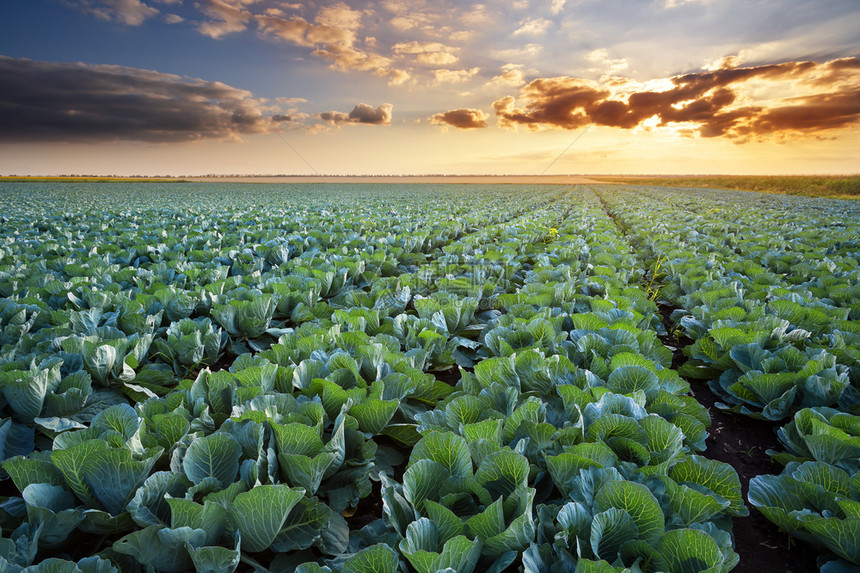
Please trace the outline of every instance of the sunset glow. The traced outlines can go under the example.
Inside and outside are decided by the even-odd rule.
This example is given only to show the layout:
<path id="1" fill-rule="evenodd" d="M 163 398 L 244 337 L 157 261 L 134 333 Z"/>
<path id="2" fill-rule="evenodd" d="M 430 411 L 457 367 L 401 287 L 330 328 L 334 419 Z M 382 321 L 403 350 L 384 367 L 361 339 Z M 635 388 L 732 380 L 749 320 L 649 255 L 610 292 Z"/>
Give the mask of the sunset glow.
<path id="1" fill-rule="evenodd" d="M 264 0 L 41 0 L 5 3 L 0 21 L 0 175 L 114 174 L 121 175 L 284 174 L 375 174 L 750 173 L 857 173 L 860 144 L 860 5 L 854 0 L 827 1 L 654 0 L 647 2 L 580 0 L 520 0 L 475 4 L 438 0 L 305 2 Z"/>

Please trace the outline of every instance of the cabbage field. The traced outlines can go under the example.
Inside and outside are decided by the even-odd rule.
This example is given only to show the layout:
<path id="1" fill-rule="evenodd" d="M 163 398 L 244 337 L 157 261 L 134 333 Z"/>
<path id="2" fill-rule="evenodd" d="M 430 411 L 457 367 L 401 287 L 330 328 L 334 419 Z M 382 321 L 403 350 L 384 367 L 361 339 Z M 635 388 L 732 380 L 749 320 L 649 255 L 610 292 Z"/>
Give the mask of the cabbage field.
<path id="1" fill-rule="evenodd" d="M 347 573 L 440 572 L 724 572 L 744 568 L 732 527 L 758 513 L 814 553 L 823 573 L 860 571 L 860 203 L 740 192 L 631 186 L 114 183 L 6 182 L 0 193 L 0 572 L 93 573 L 152 571 Z M 741 432 L 745 424 L 765 424 L 779 439 L 770 470 L 752 478 L 746 492 L 733 465 L 708 457 L 712 416 L 700 398 L 708 394 Z"/>

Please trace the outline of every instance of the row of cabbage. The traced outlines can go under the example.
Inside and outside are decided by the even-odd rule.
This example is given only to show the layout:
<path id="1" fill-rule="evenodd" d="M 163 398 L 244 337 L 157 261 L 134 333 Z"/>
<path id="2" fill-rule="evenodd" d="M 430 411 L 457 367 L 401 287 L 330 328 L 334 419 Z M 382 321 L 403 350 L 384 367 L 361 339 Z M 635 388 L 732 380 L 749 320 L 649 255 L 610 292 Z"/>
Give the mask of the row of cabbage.
<path id="1" fill-rule="evenodd" d="M 481 226 L 487 228 L 543 202 L 541 195 L 527 202 L 502 194 L 487 194 L 494 202 L 449 193 L 440 200 L 419 192 L 421 213 L 414 212 L 416 193 L 394 200 L 382 193 L 361 189 L 345 194 L 303 192 L 279 197 L 293 203 L 261 217 L 255 203 L 225 209 L 226 196 L 217 197 L 223 207 L 114 213 L 112 222 L 105 218 L 110 211 L 53 213 L 40 199 L 58 200 L 57 192 L 31 195 L 26 187 L 9 196 L 4 264 L 3 410 L 9 417 L 2 420 L 3 458 L 62 448 L 62 436 L 86 435 L 88 441 L 105 442 L 95 431 L 101 411 L 127 412 L 126 399 L 142 403 L 166 394 L 169 401 L 178 380 L 227 354 L 229 358 L 251 348 L 258 352 L 299 325 L 325 321 L 333 332 L 344 331 L 403 312 L 410 297 L 408 288 L 387 289 L 387 279 L 418 268 L 450 241 Z M 400 388 L 431 404 L 446 387 L 421 371 L 442 336 L 412 331 L 403 323 L 399 331 L 409 351 L 401 353 L 401 343 L 391 335 L 371 340 L 352 337 L 335 345 L 367 354 L 366 379 L 381 380 L 396 366 Z M 150 422 L 149 429 L 165 436 L 149 439 L 162 444 L 161 462 L 200 417 L 210 432 L 221 425 L 234 407 L 258 394 L 279 390 L 287 393 L 311 380 L 320 361 L 314 360 L 292 371 L 269 367 L 245 372 L 247 362 L 233 362 L 233 369 L 251 381 L 238 402 L 227 396 L 194 412 L 198 396 L 186 400 L 185 424 L 176 415 Z M 88 521 L 126 515 L 121 525 L 81 525 L 82 531 L 122 531 L 132 525 L 122 506 L 93 503 L 93 494 L 78 487 L 77 498 L 89 503 Z M 224 372 L 208 395 L 242 386 Z M 25 565 L 35 557 L 37 533 L 26 552 L 12 561 Z M 122 442 L 120 449 L 130 451 L 137 472 L 144 451 Z M 463 222 L 439 226 L 440 210 Z M 139 480 L 121 480 L 119 487 L 139 486 Z M 333 371 L 341 355 L 324 361 Z M 105 494 L 125 499 L 131 490 Z M 33 216 L 40 208 L 49 212 L 44 220 Z M 371 406 L 355 404 L 355 417 Z M 59 545 L 65 540 L 53 538 L 41 546 Z M 344 217 L 344 205 L 360 205 Z M 28 478 L 15 484 L 26 490 Z M 22 516 L 20 501 L 12 511 Z M 111 197 L 120 201 L 133 193 Z"/>
<path id="2" fill-rule="evenodd" d="M 598 192 L 647 263 L 655 295 L 681 308 L 671 315 L 681 332 L 695 341 L 686 350 L 690 359 L 680 371 L 688 377 L 709 380 L 710 388 L 724 401 L 717 406 L 745 415 L 788 424 L 777 431 L 785 452 L 767 452 L 785 468 L 780 475 L 760 475 L 750 482 L 749 502 L 782 529 L 826 553 L 821 570 L 838 571 L 860 566 L 860 391 L 860 208 L 849 202 L 684 190 L 638 188 Z"/>
<path id="3" fill-rule="evenodd" d="M 101 362 L 92 349 L 105 346 L 99 342 L 115 340 L 116 359 L 91 373 L 99 383 L 128 382 L 131 375 L 122 364 L 136 361 L 147 373 L 134 378 L 142 387 L 155 386 L 165 377 L 176 378 L 216 361 L 224 350 L 235 355 L 269 346 L 286 327 L 333 315 L 334 307 L 352 304 L 346 297 L 368 294 L 383 304 L 400 304 L 384 291 L 399 274 L 415 270 L 444 245 L 462 235 L 512 216 L 514 202 L 507 197 L 509 210 L 490 208 L 489 203 L 447 201 L 443 206 L 458 220 L 445 225 L 436 224 L 439 206 L 429 201 L 423 215 L 395 213 L 396 203 L 360 195 L 359 207 L 351 210 L 347 227 L 340 213 L 331 212 L 330 198 L 300 209 L 295 205 L 314 196 L 301 193 L 286 197 L 295 202 L 262 217 L 252 203 L 240 209 L 128 213 L 115 211 L 113 223 L 101 213 L 65 213 L 41 219 L 33 215 L 40 211 L 23 197 L 9 196 L 10 205 L 22 198 L 17 217 L 3 217 L 8 226 L 0 263 L 3 307 L 0 313 L 4 362 L 28 362 L 56 350 L 81 354 L 87 367 Z M 182 343 L 192 338 L 198 342 L 190 353 Z M 523 211 L 540 202 L 517 205 Z M 87 340 L 98 331 L 101 340 Z M 68 348 L 50 348 L 54 341 Z"/>
<path id="4" fill-rule="evenodd" d="M 39 378 L 47 378 L 48 380 L 47 384 L 53 387 L 49 390 L 59 390 L 56 394 L 63 394 L 66 398 L 66 388 L 57 388 L 59 380 L 54 379 L 56 373 L 53 368 L 49 368 L 49 365 L 43 364 L 44 368 L 32 368 L 28 374 L 31 374 L 30 379 L 22 379 L 22 376 L 17 376 L 18 380 L 15 380 L 19 389 L 26 386 L 33 390 L 37 388 L 44 393 L 46 389 L 45 384 L 35 385 L 31 383 L 32 379 Z M 367 312 L 361 311 L 357 313 L 351 313 L 346 314 L 342 311 L 337 311 L 337 315 L 334 317 L 334 321 L 339 324 L 341 323 L 350 324 L 356 321 L 362 322 L 370 319 L 371 323 L 373 323 L 375 318 L 376 327 L 371 324 L 371 329 L 376 328 L 378 329 L 380 320 L 380 310 L 378 309 Z M 424 330 L 423 326 L 411 334 L 421 334 L 421 337 L 416 337 L 408 342 L 416 343 L 417 341 L 419 347 L 422 345 L 426 346 L 427 341 L 431 341 L 434 342 L 443 337 L 434 333 L 432 329 L 431 329 L 426 332 L 422 333 L 419 331 Z M 408 288 L 404 292 L 398 293 L 397 297 L 389 297 L 392 299 L 386 301 L 386 305 L 381 309 L 387 312 L 392 303 L 396 306 L 400 303 L 400 310 L 402 310 L 406 302 L 404 299 L 404 295 L 408 300 Z M 82 422 L 86 421 L 85 417 L 86 413 L 79 412 L 72 415 L 78 418 L 70 420 L 69 418 L 64 419 L 63 422 L 66 426 L 72 425 L 82 425 Z M 82 375 L 73 377 L 69 376 L 63 376 L 63 381 L 59 385 L 65 385 L 72 384 L 70 380 L 74 378 L 76 380 L 84 378 L 86 374 L 80 373 Z M 44 418 L 35 418 L 37 422 L 42 424 L 42 430 L 48 429 L 45 426 L 50 423 L 54 423 L 54 420 L 47 420 Z M 22 426 L 6 420 L 7 424 L 7 429 L 12 429 L 13 433 Z M 402 324 L 398 330 L 401 335 L 407 337 L 410 333 L 406 331 L 409 327 Z M 415 352 L 410 352 L 410 362 L 420 362 L 426 358 L 418 358 L 415 356 Z M 80 395 L 79 391 L 77 398 L 81 398 L 90 402 L 91 402 L 86 394 Z M 15 388 L 10 388 L 11 384 L 6 387 L 6 394 L 10 395 Z M 364 293 L 359 293 L 363 303 L 369 298 Z M 48 409 L 50 409 L 50 403 L 55 396 L 55 394 L 47 396 L 49 404 L 48 405 Z M 201 347 L 201 342 L 199 338 L 195 341 L 192 341 L 196 344 L 192 347 Z M 6 363 L 7 370 L 11 366 L 13 367 L 17 365 L 13 363 Z M 520 209 L 529 208 L 528 204 L 524 205 L 520 205 Z M 395 349 L 399 348 L 399 344 L 395 341 L 393 345 Z M 105 392 L 104 396 L 112 396 L 115 400 L 116 396 Z M 134 381 L 137 382 L 136 386 L 139 386 L 140 380 L 140 376 Z M 41 399 L 41 396 L 27 396 L 30 398 Z M 25 416 L 26 417 L 26 412 L 22 413 L 17 411 L 14 413 Z M 391 340 L 387 340 L 388 346 L 392 347 Z M 19 371 L 13 371 L 13 374 L 24 374 Z M 30 448 L 25 444 L 23 450 L 25 451 Z M 89 406 L 89 410 L 96 404 L 90 403 Z M 31 413 L 31 417 L 39 413 L 38 408 L 35 414 Z M 182 356 L 182 352 L 177 352 L 178 356 Z M 206 337 L 213 333 L 206 332 Z M 187 320 L 183 318 L 182 321 L 187 324 Z M 356 408 L 356 412 L 359 412 L 360 406 Z M 332 315 L 331 311 L 329 311 L 326 315 Z M 370 302 L 374 303 L 374 301 L 372 296 Z M 351 294 L 357 293 L 359 291 L 353 291 Z M 309 319 L 316 320 L 313 316 Z M 88 362 L 85 366 L 91 366 Z M 22 399 L 18 401 L 20 402 L 26 401 Z M 129 385 L 126 385 L 125 388 L 128 389 Z M 259 296 L 261 293 L 254 293 Z M 171 329 L 167 329 L 169 334 Z M 407 346 L 407 341 L 403 343 Z M 25 433 L 28 428 L 24 428 Z M 419 307 L 423 309 L 424 305 Z M 314 364 L 312 361 L 308 364 Z M 204 342 L 208 342 L 205 339 L 204 337 Z M 106 382 L 103 378 L 101 381 Z M 172 341 L 168 337 L 168 341 Z M 12 406 L 16 406 L 13 402 Z M 46 412 L 50 414 L 54 412 Z M 468 323 L 468 318 L 465 319 Z M 214 346 L 217 350 L 217 345 Z M 47 373 L 51 370 L 50 374 Z M 182 270 L 188 270 L 186 268 Z M 222 334 L 222 340 L 224 338 Z M 79 359 L 78 362 L 82 362 Z M 74 373 L 78 375 L 78 372 Z M 134 375 L 134 372 L 130 373 Z M 421 313 L 423 317 L 423 312 Z M 474 205 L 472 205 L 473 209 Z"/>
<path id="5" fill-rule="evenodd" d="M 454 393 L 421 418 L 422 439 L 413 454 L 402 484 L 385 485 L 386 514 L 396 533 L 375 532 L 390 546 L 407 550 L 407 558 L 420 572 L 444 569 L 498 571 L 511 564 L 522 551 L 521 566 L 528 571 L 618 571 L 631 567 L 646 571 L 729 570 L 738 562 L 731 543 L 731 515 L 746 515 L 736 474 L 729 466 L 694 455 L 704 447 L 708 414 L 687 392 L 690 388 L 668 367 L 672 355 L 657 339 L 656 307 L 636 284 L 638 280 L 629 248 L 592 195 L 579 190 L 576 211 L 571 213 L 517 292 L 497 298 L 504 313 L 486 327 L 480 338 L 486 358 L 477 363 L 473 374 L 464 371 Z M 467 519 L 465 532 L 476 535 L 471 545 L 457 534 L 461 529 L 445 509 L 455 510 L 465 500 L 479 512 Z M 480 503 L 481 493 L 465 488 L 474 479 L 489 492 L 490 506 Z M 432 561 L 423 569 L 408 552 L 421 548 Z"/>
<path id="6" fill-rule="evenodd" d="M 397 215 L 395 208 L 401 203 L 362 197 L 367 206 L 350 212 L 359 229 L 344 226 L 342 216 L 328 211 L 332 197 L 324 194 L 322 205 L 306 208 L 303 216 L 290 207 L 265 219 L 254 213 L 255 206 L 215 213 L 156 212 L 116 213 L 123 226 L 106 224 L 102 213 L 64 213 L 51 220 L 56 228 L 30 214 L 39 210 L 25 193 L 23 197 L 10 196 L 10 227 L 2 261 L 5 293 L 2 302 L 4 397 L 13 416 L 4 420 L 6 456 L 31 450 L 39 428 L 42 437 L 86 423 L 98 410 L 123 400 L 117 390 L 136 401 L 167 393 L 179 380 L 227 355 L 228 359 L 250 349 L 260 351 L 297 325 L 322 318 L 339 323 L 375 318 L 371 315 L 404 310 L 410 290 L 398 287 L 397 276 L 418 268 L 454 238 L 477 229 L 470 222 L 503 220 L 495 207 L 473 201 L 467 206 L 447 203 L 448 210 L 465 221 L 443 227 L 425 217 L 433 216 L 433 202 L 427 200 L 428 216 Z M 62 383 L 45 381 L 54 362 L 62 359 Z M 439 355 L 429 334 L 415 340 L 427 347 L 433 361 Z M 367 317 L 343 312 L 354 306 L 371 307 Z M 267 244 L 277 239 L 282 247 L 274 261 Z M 517 206 L 521 211 L 540 203 L 540 198 Z M 507 217 L 515 216 L 513 201 L 509 199 Z M 369 216 L 389 211 L 389 218 L 378 216 L 370 222 Z M 378 224 L 380 232 L 361 228 Z M 301 200 L 305 194 L 286 197 Z"/>
<path id="7" fill-rule="evenodd" d="M 637 287 L 629 249 L 591 195 L 580 192 L 575 198 L 580 209 L 563 217 L 577 222 L 553 230 L 554 239 L 535 246 L 520 240 L 521 247 L 540 254 L 516 292 L 496 298 L 503 313 L 482 328 L 474 374 L 464 373 L 454 393 L 421 418 L 418 430 L 423 436 L 412 456 L 403 483 L 384 486 L 387 520 L 378 527 L 395 525 L 396 531 L 374 530 L 373 539 L 383 539 L 389 548 L 401 547 L 416 570 L 501 570 L 523 553 L 521 565 L 527 570 L 619 570 L 628 565 L 646 570 L 731 569 L 738 558 L 731 549 L 730 515 L 745 515 L 737 479 L 731 467 L 686 454 L 703 449 L 708 413 L 685 393 L 690 389 L 668 366 L 672 354 L 657 341 L 655 307 Z M 490 492 L 495 507 L 491 525 L 485 523 L 481 491 L 471 491 L 473 478 L 486 488 L 488 479 L 505 482 L 504 489 Z M 447 531 L 454 519 L 443 508 L 467 512 L 466 526 Z M 420 565 L 409 551 L 426 551 L 429 564 Z M 594 498 L 599 492 L 613 497 L 612 507 Z M 553 224 L 558 215 L 550 212 L 540 226 Z M 475 537 L 469 544 L 457 534 L 461 531 Z M 535 519 L 532 508 L 535 498 L 539 503 Z M 461 459 L 452 470 L 451 456 Z M 541 222 L 541 211 L 532 218 Z"/>
<path id="8" fill-rule="evenodd" d="M 690 454 L 703 449 L 707 413 L 685 394 L 688 387 L 667 367 L 670 354 L 656 339 L 656 309 L 639 288 L 629 249 L 589 193 L 546 191 L 525 202 L 519 193 L 408 193 L 411 203 L 363 189 L 311 197 L 304 214 L 322 218 L 295 231 L 309 242 L 287 260 L 259 263 L 259 230 L 275 235 L 292 222 L 228 210 L 199 216 L 197 230 L 174 211 L 117 214 L 138 221 L 142 256 L 125 267 L 97 249 L 130 256 L 104 239 L 113 227 L 79 214 L 63 215 L 67 229 L 82 221 L 81 246 L 60 265 L 28 276 L 22 261 L 50 260 L 45 256 L 19 257 L 14 248 L 75 243 L 75 235 L 52 242 L 46 235 L 6 242 L 3 270 L 18 289 L 5 299 L 38 307 L 52 318 L 69 316 L 67 330 L 33 320 L 16 343 L 4 343 L 4 458 L 4 467 L 21 494 L 2 503 L 3 557 L 12 571 L 38 561 L 33 570 L 133 570 L 142 563 L 157 570 L 235 570 L 240 560 L 278 570 L 394 570 L 408 562 L 416 571 L 504 569 L 523 550 L 522 567 L 536 571 L 633 565 L 645 570 L 681 570 L 685 563 L 728 571 L 734 564 L 728 517 L 746 512 L 732 468 Z M 148 334 L 171 345 L 176 356 L 148 362 L 142 352 L 100 378 L 100 360 L 62 345 L 65 339 L 102 335 L 144 324 Z M 381 481 L 386 517 L 357 532 L 344 519 L 371 491 L 376 480 Z M 39 559 L 80 544 L 97 533 L 114 539 L 132 530 L 99 555 L 73 563 Z M 181 292 L 201 293 L 189 314 L 146 290 L 159 280 Z M 191 373 L 207 361 L 180 362 L 199 350 L 210 365 L 224 344 L 237 356 L 228 371 Z M 457 362 L 476 365 L 453 390 L 425 371 Z M 369 272 L 349 272 L 349 254 L 377 255 L 380 265 Z M 209 282 L 208 271 L 228 263 L 205 257 L 215 249 L 228 250 L 229 273 Z M 297 286 L 277 298 L 276 310 L 260 312 L 257 300 L 276 297 L 284 284 Z M 467 223 L 438 225 L 439 203 Z M 394 269 L 378 272 L 391 252 L 374 246 L 396 240 Z M 141 306 L 123 313 L 115 301 L 130 292 Z M 30 229 L 48 235 L 57 223 L 29 218 Z M 388 231 L 385 212 L 405 229 L 401 236 Z M 392 479 L 409 447 L 407 471 L 400 480 Z M 53 280 L 86 286 L 57 291 Z M 358 236 L 347 235 L 357 222 L 368 227 Z M 73 258 L 87 255 L 81 274 Z M 108 345 L 91 341 L 100 357 Z M 261 315 L 267 328 L 250 330 Z M 38 428 L 32 443 L 21 435 Z M 416 236 L 415 248 L 398 250 Z M 71 264 L 70 281 L 59 281 Z"/>

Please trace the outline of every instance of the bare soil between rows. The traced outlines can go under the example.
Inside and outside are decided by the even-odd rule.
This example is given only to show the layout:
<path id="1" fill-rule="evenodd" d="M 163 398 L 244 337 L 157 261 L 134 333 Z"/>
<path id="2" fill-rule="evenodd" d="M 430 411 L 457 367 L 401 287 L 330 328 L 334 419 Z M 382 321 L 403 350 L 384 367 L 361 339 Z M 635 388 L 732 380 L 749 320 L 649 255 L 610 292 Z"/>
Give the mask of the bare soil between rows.
<path id="1" fill-rule="evenodd" d="M 782 450 L 775 431 L 781 424 L 757 420 L 723 411 L 715 406 L 718 399 L 703 382 L 696 382 L 692 392 L 696 399 L 707 408 L 712 420 L 706 444 L 705 457 L 731 464 L 739 475 L 743 497 L 746 502 L 751 477 L 764 474 L 779 474 L 782 470 L 782 466 L 772 461 L 766 453 L 767 449 Z M 742 573 L 751 572 L 768 572 L 805 573 L 819 570 L 816 563 L 817 553 L 807 545 L 796 541 L 747 503 L 750 510 L 750 516 L 734 518 L 733 527 L 735 550 L 740 557 L 739 563 L 733 571 Z"/>
<path id="2" fill-rule="evenodd" d="M 783 468 L 766 454 L 767 449 L 783 450 L 775 432 L 783 423 L 757 420 L 722 410 L 715 405 L 720 400 L 710 389 L 707 382 L 687 380 L 691 386 L 691 393 L 697 401 L 707 408 L 712 420 L 708 433 L 704 457 L 730 464 L 736 471 L 739 477 L 743 498 L 750 511 L 750 516 L 733 518 L 733 532 L 736 552 L 741 559 L 733 571 L 739 573 L 756 572 L 805 573 L 818 570 L 816 552 L 808 546 L 795 540 L 780 530 L 747 502 L 750 480 L 757 475 L 779 474 Z M 686 362 L 687 358 L 682 349 L 694 341 L 684 337 L 677 338 L 669 317 L 675 308 L 665 303 L 658 306 L 665 327 L 670 334 L 661 337 L 661 341 L 673 350 L 672 368 L 676 370 Z"/>

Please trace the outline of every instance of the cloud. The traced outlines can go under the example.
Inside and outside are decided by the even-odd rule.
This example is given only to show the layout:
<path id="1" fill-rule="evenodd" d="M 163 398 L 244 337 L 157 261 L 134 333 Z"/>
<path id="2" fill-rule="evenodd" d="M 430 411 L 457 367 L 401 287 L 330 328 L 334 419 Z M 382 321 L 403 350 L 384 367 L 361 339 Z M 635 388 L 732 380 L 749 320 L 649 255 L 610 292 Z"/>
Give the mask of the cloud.
<path id="1" fill-rule="evenodd" d="M 675 125 L 682 129 L 696 129 L 700 137 L 727 137 L 740 143 L 779 134 L 817 134 L 823 131 L 847 127 L 860 123 L 860 58 L 844 58 L 823 63 L 800 61 L 749 67 L 729 67 L 733 60 L 724 60 L 727 67 L 671 77 L 668 89 L 660 91 L 637 88 L 635 82 L 618 81 L 618 86 L 635 86 L 627 91 L 615 91 L 612 84 L 571 77 L 539 78 L 524 86 L 517 97 L 506 96 L 493 103 L 500 127 L 511 129 L 521 126 L 531 130 L 559 128 L 574 129 L 591 124 L 627 129 L 635 128 L 647 120 L 660 128 Z"/>
<path id="2" fill-rule="evenodd" d="M 491 83 L 510 86 L 521 86 L 526 83 L 525 78 L 524 66 L 521 64 L 514 64 L 510 63 L 502 66 L 500 74 L 492 79 Z"/>
<path id="3" fill-rule="evenodd" d="M 355 39 L 355 34 L 361 27 L 362 12 L 353 9 L 343 2 L 338 2 L 329 6 L 322 7 L 318 12 L 315 21 L 320 27 L 315 31 L 323 33 L 320 37 L 312 40 L 325 43 L 339 41 L 354 43 Z M 346 36 L 339 35 L 338 31 L 346 31 Z M 332 32 L 336 35 L 331 37 Z"/>
<path id="4" fill-rule="evenodd" d="M 450 51 L 453 49 L 440 43 L 435 42 L 409 41 L 411 42 L 398 43 L 392 46 L 392 51 L 399 54 L 419 54 L 431 52 L 439 52 Z"/>
<path id="5" fill-rule="evenodd" d="M 373 106 L 363 103 L 359 103 L 348 113 L 333 111 L 320 113 L 319 118 L 328 123 L 333 125 L 356 124 L 379 125 L 390 125 L 392 116 L 393 105 L 385 103 L 375 108 Z"/>
<path id="6" fill-rule="evenodd" d="M 306 47 L 314 47 L 314 42 L 307 37 L 309 32 L 313 26 L 303 18 L 299 17 L 288 18 L 266 14 L 267 15 L 258 15 L 255 19 L 262 34 L 276 37 L 280 39 L 299 46 Z"/>
<path id="7" fill-rule="evenodd" d="M 245 5 L 253 3 L 257 0 L 200 0 L 194 5 L 213 20 L 203 22 L 198 25 L 197 30 L 202 34 L 218 40 L 225 35 L 243 31 L 247 28 L 247 24 L 253 16 L 251 12 L 244 9 Z"/>
<path id="8" fill-rule="evenodd" d="M 787 131 L 807 132 L 808 133 L 848 127 L 860 121 L 860 87 L 855 89 L 785 100 L 785 104 L 762 110 L 746 124 L 741 124 L 735 127 L 738 134 L 757 136 Z"/>
<path id="9" fill-rule="evenodd" d="M 262 34 L 275 37 L 292 44 L 313 49 L 312 54 L 331 61 L 331 67 L 340 71 L 368 71 L 378 76 L 387 77 L 390 83 L 395 85 L 403 83 L 409 79 L 409 72 L 392 67 L 392 60 L 373 51 L 369 45 L 361 46 L 357 36 L 361 26 L 362 12 L 354 10 L 342 2 L 320 8 L 313 23 L 309 22 L 300 16 L 286 17 L 271 15 L 259 15 L 254 18 Z M 375 44 L 375 39 L 371 38 L 369 44 Z"/>
<path id="10" fill-rule="evenodd" d="M 447 38 L 452 41 L 457 42 L 466 42 L 472 39 L 472 37 L 476 34 L 476 30 L 459 30 L 457 31 L 453 31 L 447 34 Z"/>
<path id="11" fill-rule="evenodd" d="M 489 24 L 492 19 L 485 4 L 475 4 L 470 7 L 471 9 L 461 13 L 457 17 L 460 23 L 468 28 L 483 26 Z"/>
<path id="12" fill-rule="evenodd" d="M 427 32 L 431 31 L 442 18 L 442 14 L 438 10 L 438 5 L 434 5 L 426 0 L 386 0 L 381 3 L 382 7 L 393 15 L 388 22 L 393 29 L 399 32 L 406 32 L 420 30 Z"/>
<path id="13" fill-rule="evenodd" d="M 491 55 L 495 58 L 508 61 L 519 59 L 532 59 L 543 51 L 543 46 L 536 43 L 528 43 L 520 47 L 492 51 Z"/>
<path id="14" fill-rule="evenodd" d="M 738 55 L 732 55 L 719 58 L 714 61 L 706 61 L 702 68 L 703 70 L 710 71 L 715 71 L 721 69 L 727 69 L 736 67 L 740 67 L 743 62 L 742 58 Z"/>
<path id="15" fill-rule="evenodd" d="M 458 49 L 436 42 L 412 41 L 409 42 L 399 43 L 392 46 L 392 52 L 398 55 L 409 55 L 414 56 L 415 61 L 419 63 L 435 66 L 443 66 L 456 63 L 459 59 L 454 53 Z"/>
<path id="16" fill-rule="evenodd" d="M 860 58 L 840 58 L 829 62 L 821 71 L 823 72 L 816 77 L 810 77 L 809 82 L 813 85 L 818 85 L 825 86 L 836 84 L 856 84 L 860 78 Z"/>
<path id="17" fill-rule="evenodd" d="M 432 0 L 384 0 L 380 4 L 388 11 L 396 15 L 411 14 L 425 12 L 432 12 L 436 3 Z"/>
<path id="18" fill-rule="evenodd" d="M 596 66 L 588 71 L 595 72 L 605 73 L 611 75 L 616 74 L 628 68 L 629 64 L 626 59 L 622 58 L 612 59 L 607 49 L 603 48 L 592 50 L 583 57 Z"/>
<path id="19" fill-rule="evenodd" d="M 184 18 L 176 14 L 166 14 L 164 17 L 165 22 L 169 24 L 175 24 L 183 22 Z"/>
<path id="20" fill-rule="evenodd" d="M 669 9 L 674 8 L 682 6 L 686 4 L 708 4 L 712 2 L 712 0 L 664 0 L 664 8 Z"/>
<path id="21" fill-rule="evenodd" d="M 476 67 L 468 69 L 457 70 L 441 69 L 433 70 L 435 84 L 452 83 L 461 83 L 469 80 L 480 72 L 480 68 Z"/>
<path id="22" fill-rule="evenodd" d="M 391 59 L 372 52 L 364 51 L 347 46 L 329 44 L 314 50 L 312 55 L 331 60 L 331 68 L 344 72 L 355 71 L 368 71 L 379 76 L 388 77 L 391 84 L 397 85 L 409 79 L 408 71 L 391 68 Z"/>
<path id="23" fill-rule="evenodd" d="M 308 99 L 298 97 L 278 97 L 277 100 L 278 101 L 285 104 L 308 103 Z"/>
<path id="24" fill-rule="evenodd" d="M 224 84 L 128 67 L 46 62 L 0 56 L 0 142 L 107 142 L 121 140 L 156 142 L 180 142 L 210 139 L 240 139 L 241 135 L 266 132 L 263 104 L 250 93 Z"/>
<path id="25" fill-rule="evenodd" d="M 552 0 L 551 3 L 550 10 L 553 15 L 557 15 L 561 13 L 567 0 Z"/>
<path id="26" fill-rule="evenodd" d="M 450 110 L 443 113 L 437 113 L 430 118 L 433 124 L 447 126 L 452 126 L 461 129 L 467 129 L 486 128 L 487 124 L 486 120 L 489 116 L 484 112 L 478 109 L 461 108 L 461 109 Z"/>
<path id="27" fill-rule="evenodd" d="M 597 103 L 610 95 L 609 90 L 599 90 L 594 82 L 568 77 L 536 79 L 522 89 L 519 97 L 527 102 L 525 109 L 515 107 L 516 99 L 510 95 L 494 102 L 493 107 L 499 119 L 500 127 L 512 129 L 519 125 L 535 130 L 545 127 L 572 129 L 591 123 L 592 119 L 587 111 Z"/>
<path id="28" fill-rule="evenodd" d="M 543 18 L 539 18 L 535 19 L 531 18 L 527 18 L 519 23 L 519 27 L 513 32 L 513 36 L 526 35 L 543 35 L 551 24 L 551 21 Z"/>
<path id="29" fill-rule="evenodd" d="M 156 16 L 160 11 L 138 0 L 69 0 L 69 3 L 101 19 L 109 21 L 116 21 L 129 26 L 138 26 L 142 24 L 149 18 Z"/>
<path id="30" fill-rule="evenodd" d="M 459 61 L 459 58 L 455 55 L 449 52 L 432 52 L 428 53 L 420 54 L 416 56 L 416 62 L 433 66 L 443 66 L 455 64 Z"/>
<path id="31" fill-rule="evenodd" d="M 390 125 L 392 115 L 393 105 L 385 103 L 376 108 L 363 103 L 358 103 L 350 113 L 349 117 L 353 122 L 365 124 L 378 125 Z"/>
<path id="32" fill-rule="evenodd" d="M 436 16 L 423 13 L 415 13 L 413 14 L 404 14 L 393 17 L 390 22 L 393 28 L 399 31 L 404 32 L 432 25 L 439 19 Z"/>

